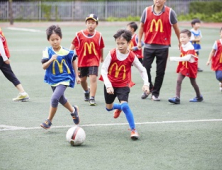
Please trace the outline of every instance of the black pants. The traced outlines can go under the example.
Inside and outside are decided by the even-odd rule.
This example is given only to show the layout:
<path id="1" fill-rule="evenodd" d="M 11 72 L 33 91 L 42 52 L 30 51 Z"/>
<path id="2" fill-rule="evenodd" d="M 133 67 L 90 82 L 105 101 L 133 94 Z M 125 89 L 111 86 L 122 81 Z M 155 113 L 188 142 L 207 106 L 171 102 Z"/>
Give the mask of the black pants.
<path id="1" fill-rule="evenodd" d="M 10 64 L 6 64 L 3 60 L 2 56 L 0 56 L 0 69 L 4 75 L 8 80 L 14 84 L 14 86 L 16 86 L 22 83 L 20 83 L 20 82 L 15 75 L 12 70 Z"/>
<path id="2" fill-rule="evenodd" d="M 152 49 L 144 48 L 144 51 L 143 66 L 146 68 L 148 76 L 148 80 L 150 84 L 150 90 L 154 96 L 158 97 L 160 92 L 160 91 L 163 81 L 165 73 L 166 66 L 168 55 L 169 48 L 159 49 Z M 156 59 L 156 75 L 154 85 L 152 82 L 151 72 L 152 64 L 154 60 L 155 57 Z"/>

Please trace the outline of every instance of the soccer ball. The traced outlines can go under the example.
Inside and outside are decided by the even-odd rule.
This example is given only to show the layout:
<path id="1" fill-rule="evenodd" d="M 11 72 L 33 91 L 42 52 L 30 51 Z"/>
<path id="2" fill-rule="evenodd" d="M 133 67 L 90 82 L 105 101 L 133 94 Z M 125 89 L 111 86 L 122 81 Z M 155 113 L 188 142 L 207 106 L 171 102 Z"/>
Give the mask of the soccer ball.
<path id="1" fill-rule="evenodd" d="M 70 130 L 69 128 L 66 134 L 66 140 L 73 146 L 77 146 L 82 144 L 85 140 L 86 136 L 85 132 L 82 128 L 78 126 L 73 126 L 75 127 L 71 127 Z"/>

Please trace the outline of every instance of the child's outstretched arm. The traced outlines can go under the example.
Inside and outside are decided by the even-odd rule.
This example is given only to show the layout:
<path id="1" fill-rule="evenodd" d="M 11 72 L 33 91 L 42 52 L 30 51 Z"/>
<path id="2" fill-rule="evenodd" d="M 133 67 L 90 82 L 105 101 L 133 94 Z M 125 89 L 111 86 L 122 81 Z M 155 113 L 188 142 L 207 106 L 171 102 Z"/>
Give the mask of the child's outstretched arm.
<path id="1" fill-rule="evenodd" d="M 213 56 L 215 55 L 216 50 L 214 49 L 212 49 L 209 55 L 206 65 L 209 65 Z"/>

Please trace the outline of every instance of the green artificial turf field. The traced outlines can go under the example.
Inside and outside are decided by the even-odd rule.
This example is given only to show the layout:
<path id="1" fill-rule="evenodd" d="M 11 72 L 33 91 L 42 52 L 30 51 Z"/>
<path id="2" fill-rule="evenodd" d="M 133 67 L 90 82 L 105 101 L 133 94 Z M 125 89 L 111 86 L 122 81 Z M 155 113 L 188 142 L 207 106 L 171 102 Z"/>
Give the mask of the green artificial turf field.
<path id="1" fill-rule="evenodd" d="M 4 27 L 2 29 L 7 39 L 11 57 L 11 67 L 32 99 L 28 102 L 13 102 L 12 100 L 18 93 L 11 83 L 0 72 L 0 116 L 0 170 L 74 170 L 113 170 L 117 169 L 126 170 L 220 170 L 222 166 L 222 147 L 221 143 L 222 135 L 222 114 L 221 93 L 214 73 L 205 64 L 215 40 L 219 39 L 219 28 L 201 28 L 203 36 L 202 42 L 202 48 L 200 52 L 199 65 L 204 71 L 198 74 L 197 81 L 204 99 L 202 103 L 190 103 L 188 100 L 196 96 L 188 78 L 184 79 L 182 86 L 180 106 L 168 103 L 168 98 L 173 97 L 175 93 L 177 75 L 175 71 L 178 63 L 168 61 L 166 72 L 160 95 L 161 101 L 155 102 L 148 99 L 144 100 L 140 98 L 142 93 L 141 89 L 143 83 L 138 71 L 132 66 L 132 78 L 136 85 L 132 87 L 129 99 L 129 104 L 133 113 L 140 138 L 137 142 L 130 139 L 130 131 L 124 113 L 117 119 L 113 119 L 113 113 L 106 111 L 103 93 L 103 83 L 98 80 L 98 87 L 96 96 L 97 106 L 91 107 L 83 98 L 83 91 L 80 85 L 76 85 L 74 89 L 68 88 L 64 94 L 71 103 L 79 106 L 80 111 L 81 127 L 86 131 L 86 139 L 83 145 L 79 147 L 72 147 L 66 141 L 65 137 L 67 130 L 74 124 L 67 110 L 60 105 L 54 118 L 52 128 L 48 130 L 41 129 L 39 125 L 47 118 L 52 92 L 50 86 L 43 82 L 44 72 L 41 65 L 42 50 L 48 45 L 45 33 L 47 26 L 39 26 L 28 28 L 36 31 L 19 29 Z M 113 35 L 118 29 L 125 26 L 116 26 L 114 22 L 112 26 L 105 26 L 99 25 L 97 30 L 101 32 L 105 41 L 104 58 L 109 50 L 115 47 Z M 67 26 L 61 26 L 63 34 L 62 46 L 69 48 L 76 31 L 85 28 L 83 22 L 82 26 L 71 27 Z M 173 32 L 172 45 L 169 56 L 179 56 L 177 41 Z M 153 80 L 155 77 L 155 62 L 152 70 Z"/>

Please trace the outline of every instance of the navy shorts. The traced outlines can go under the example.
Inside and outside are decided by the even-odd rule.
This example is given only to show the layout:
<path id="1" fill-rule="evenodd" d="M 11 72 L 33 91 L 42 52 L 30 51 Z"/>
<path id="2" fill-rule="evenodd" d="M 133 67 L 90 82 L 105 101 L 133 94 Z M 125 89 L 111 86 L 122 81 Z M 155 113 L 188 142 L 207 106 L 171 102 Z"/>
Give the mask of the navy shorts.
<path id="1" fill-rule="evenodd" d="M 219 71 L 215 71 L 216 78 L 218 81 L 222 81 L 222 71 L 218 70 Z"/>
<path id="2" fill-rule="evenodd" d="M 117 96 L 118 99 L 120 103 L 120 101 L 124 101 L 128 102 L 129 92 L 130 94 L 130 88 L 128 87 L 113 87 L 114 89 L 114 94 L 108 94 L 106 88 L 106 86 L 104 86 L 104 96 L 106 104 L 112 104 Z"/>
<path id="3" fill-rule="evenodd" d="M 79 77 L 85 77 L 90 75 L 94 75 L 98 76 L 98 66 L 93 66 L 89 67 L 79 67 L 78 69 L 79 73 Z"/>

